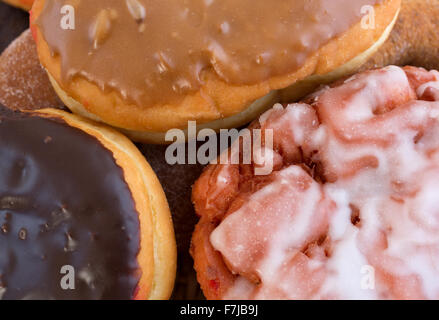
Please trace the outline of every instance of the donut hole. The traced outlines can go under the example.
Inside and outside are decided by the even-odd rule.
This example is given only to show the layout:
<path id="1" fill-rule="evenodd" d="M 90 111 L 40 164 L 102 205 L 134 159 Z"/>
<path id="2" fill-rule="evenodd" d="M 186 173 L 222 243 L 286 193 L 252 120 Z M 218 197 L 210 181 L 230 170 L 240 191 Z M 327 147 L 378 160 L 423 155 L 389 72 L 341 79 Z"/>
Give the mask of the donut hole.
<path id="1" fill-rule="evenodd" d="M 415 135 L 415 137 L 413 139 L 414 144 L 418 144 L 424 136 L 424 132 L 420 131 Z"/>
<path id="2" fill-rule="evenodd" d="M 351 214 L 351 223 L 356 227 L 361 227 L 361 222 L 360 211 L 358 207 L 352 204 L 350 204 Z"/>
<path id="3" fill-rule="evenodd" d="M 332 253 L 332 252 L 328 235 L 325 233 L 320 236 L 317 240 L 312 241 L 308 243 L 300 250 L 304 255 L 310 259 L 313 259 L 322 255 L 327 258 L 331 257 Z"/>
<path id="4" fill-rule="evenodd" d="M 373 115 L 375 116 L 379 116 L 387 113 L 395 109 L 397 106 L 396 104 L 392 102 L 388 102 L 387 104 L 379 106 L 376 106 L 372 111 Z"/>
<path id="5" fill-rule="evenodd" d="M 426 83 L 429 82 L 435 81 L 435 75 L 428 71 L 422 68 L 420 68 L 409 66 L 405 66 L 403 69 L 413 90 L 417 90 L 421 85 Z"/>
<path id="6" fill-rule="evenodd" d="M 432 102 L 437 101 L 439 101 L 439 91 L 437 88 L 431 87 L 427 87 L 419 98 L 420 100 Z"/>

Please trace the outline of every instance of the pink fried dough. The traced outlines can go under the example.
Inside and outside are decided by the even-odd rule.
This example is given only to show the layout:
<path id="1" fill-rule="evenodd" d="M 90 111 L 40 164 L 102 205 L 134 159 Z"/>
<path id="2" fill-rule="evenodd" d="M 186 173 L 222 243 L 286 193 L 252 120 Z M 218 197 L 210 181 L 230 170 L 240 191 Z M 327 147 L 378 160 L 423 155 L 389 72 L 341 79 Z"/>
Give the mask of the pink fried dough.
<path id="1" fill-rule="evenodd" d="M 274 145 L 268 161 L 273 161 L 274 172 L 264 177 L 254 176 L 252 165 L 210 165 L 193 188 L 193 201 L 201 220 L 194 235 L 192 251 L 200 283 L 207 298 L 242 299 L 439 299 L 439 72 L 410 67 L 401 68 L 392 66 L 383 69 L 361 73 L 336 86 L 324 88 L 300 104 L 278 105 L 263 115 L 254 127 L 274 131 Z"/>

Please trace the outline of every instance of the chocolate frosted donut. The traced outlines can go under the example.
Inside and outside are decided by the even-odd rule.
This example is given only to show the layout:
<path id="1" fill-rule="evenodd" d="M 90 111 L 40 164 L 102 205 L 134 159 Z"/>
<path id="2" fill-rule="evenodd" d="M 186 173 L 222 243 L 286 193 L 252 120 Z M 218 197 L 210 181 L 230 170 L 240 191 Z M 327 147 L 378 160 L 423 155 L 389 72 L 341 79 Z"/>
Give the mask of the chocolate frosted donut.
<path id="1" fill-rule="evenodd" d="M 314 74 L 318 78 L 337 77 L 357 68 L 384 42 L 391 30 L 399 12 L 400 0 L 356 0 L 330 1 L 326 0 L 269 2 L 248 0 L 198 1 L 183 2 L 174 0 L 159 1 L 139 0 L 121 1 L 117 0 L 69 1 L 38 0 L 33 7 L 31 21 L 41 62 L 48 72 L 56 91 L 67 106 L 75 112 L 125 130 L 135 140 L 151 142 L 163 142 L 166 131 L 175 128 L 186 128 L 189 120 L 196 120 L 200 126 L 216 129 L 239 126 L 251 120 L 279 99 L 278 89 L 290 88 L 282 95 L 289 96 L 306 92 L 292 85 Z M 75 27 L 69 14 L 75 16 Z M 374 18 L 368 20 L 367 12 Z"/>
<path id="2" fill-rule="evenodd" d="M 7 299 L 165 299 L 170 297 L 175 275 L 175 243 L 169 209 L 159 182 L 145 160 L 131 143 L 118 133 L 64 112 L 46 109 L 37 113 L 14 113 L 1 108 L 0 123 L 0 298 Z M 62 279 L 66 272 L 66 267 L 74 272 L 74 287 L 62 287 Z"/>

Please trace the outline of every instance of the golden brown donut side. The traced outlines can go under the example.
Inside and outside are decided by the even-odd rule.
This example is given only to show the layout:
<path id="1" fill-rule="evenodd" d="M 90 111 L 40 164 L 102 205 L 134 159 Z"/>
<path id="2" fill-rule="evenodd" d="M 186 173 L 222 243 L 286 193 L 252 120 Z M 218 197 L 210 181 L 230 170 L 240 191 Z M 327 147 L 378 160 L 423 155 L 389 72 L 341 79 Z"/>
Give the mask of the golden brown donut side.
<path id="1" fill-rule="evenodd" d="M 176 268 L 176 248 L 175 239 L 171 216 L 164 192 L 155 174 L 145 159 L 131 141 L 116 131 L 106 126 L 60 110 L 50 109 L 36 111 L 46 117 L 61 118 L 71 126 L 77 128 L 98 139 L 106 148 L 112 152 L 117 163 L 123 170 L 125 179 L 133 196 L 139 217 L 141 235 L 140 240 L 140 251 L 138 255 L 138 260 L 142 273 L 135 299 L 167 299 L 171 296 L 174 283 Z"/>
<path id="2" fill-rule="evenodd" d="M 67 87 L 61 87 L 69 96 L 80 103 L 89 112 L 105 122 L 114 126 L 136 131 L 164 132 L 170 128 L 183 127 L 187 126 L 187 121 L 196 119 L 200 123 L 205 123 L 237 114 L 249 106 L 252 102 L 274 90 L 287 87 L 293 83 L 312 74 L 325 74 L 337 68 L 372 46 L 380 37 L 393 19 L 400 6 L 400 0 L 389 0 L 376 7 L 376 29 L 365 32 L 359 23 L 340 37 L 333 40 L 308 59 L 306 64 L 298 71 L 288 75 L 273 78 L 259 84 L 250 86 L 231 86 L 217 79 L 212 72 L 206 72 L 206 84 L 200 91 L 193 95 L 186 97 L 180 105 L 159 105 L 146 109 L 133 105 L 126 104 L 116 92 L 105 94 L 100 91 L 98 87 L 81 78 L 76 79 Z M 42 63 L 57 82 L 60 83 L 60 57 L 51 57 L 49 49 L 38 27 L 35 32 L 40 59 Z M 32 11 L 32 21 L 39 16 L 45 1 L 37 0 Z"/>

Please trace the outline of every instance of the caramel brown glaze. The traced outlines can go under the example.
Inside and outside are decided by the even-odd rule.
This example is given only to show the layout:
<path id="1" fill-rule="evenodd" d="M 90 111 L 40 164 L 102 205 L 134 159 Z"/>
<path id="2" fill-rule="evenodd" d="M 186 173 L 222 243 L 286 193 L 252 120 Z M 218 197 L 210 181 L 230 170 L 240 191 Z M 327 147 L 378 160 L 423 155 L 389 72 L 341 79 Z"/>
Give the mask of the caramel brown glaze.
<path id="1" fill-rule="evenodd" d="M 46 73 L 39 63 L 36 47 L 29 29 L 24 32 L 14 41 L 9 46 L 0 57 L 0 103 L 11 109 L 18 110 L 34 110 L 53 107 L 54 108 L 61 108 L 63 104 L 58 97 L 50 83 Z"/>
<path id="2" fill-rule="evenodd" d="M 429 69 L 439 69 L 439 19 L 439 0 L 403 0 L 400 14 L 397 22 L 387 42 L 381 48 L 361 69 L 364 70 L 382 67 L 389 65 L 412 65 Z"/>
<path id="3" fill-rule="evenodd" d="M 44 8 L 35 22 L 41 30 L 53 54 L 61 56 L 61 84 L 69 83 L 74 77 L 80 76 L 98 85 L 102 90 L 115 89 L 128 101 L 143 107 L 180 100 L 186 95 L 199 90 L 203 83 L 202 70 L 212 69 L 220 79 L 232 85 L 243 85 L 254 84 L 299 69 L 309 56 L 330 40 L 346 31 L 361 19 L 362 7 L 378 5 L 383 0 L 340 0 L 336 2 L 325 0 L 298 0 L 275 3 L 249 0 L 193 1 L 168 0 L 164 1 L 134 0 L 54 1 L 46 0 Z M 78 20 L 73 31 L 60 28 L 60 11 L 65 4 L 73 6 Z M 116 60 L 119 68 L 109 67 Z"/>

